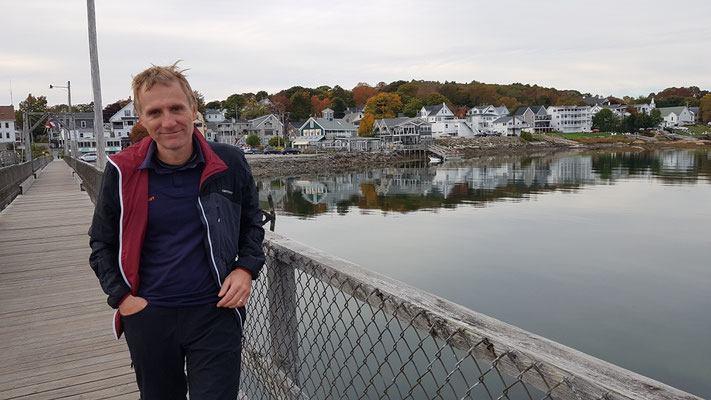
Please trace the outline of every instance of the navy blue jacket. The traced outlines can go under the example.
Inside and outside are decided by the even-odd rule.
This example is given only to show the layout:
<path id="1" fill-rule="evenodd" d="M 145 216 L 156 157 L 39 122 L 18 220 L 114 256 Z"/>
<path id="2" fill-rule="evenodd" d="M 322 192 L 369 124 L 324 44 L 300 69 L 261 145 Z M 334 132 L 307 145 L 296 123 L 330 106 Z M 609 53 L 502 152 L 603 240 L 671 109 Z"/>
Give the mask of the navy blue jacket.
<path id="1" fill-rule="evenodd" d="M 228 274 L 238 267 L 244 268 L 250 272 L 253 279 L 257 278 L 265 259 L 262 247 L 264 232 L 261 222 L 262 216 L 259 206 L 257 188 L 243 153 L 240 149 L 226 144 L 208 143 L 197 130 L 194 134 L 200 144 L 206 163 L 202 174 L 197 207 L 204 227 L 204 243 L 216 282 L 220 287 Z M 145 159 L 151 140 L 149 136 L 142 141 L 110 157 L 106 167 L 89 234 L 91 249 L 90 264 L 97 276 L 111 306 L 117 308 L 120 301 L 130 293 L 136 296 L 139 284 L 140 251 L 145 233 L 148 211 L 148 170 L 138 168 Z M 122 330 L 120 317 L 117 311 L 114 315 L 114 331 L 116 338 L 120 337 Z M 239 317 L 244 318 L 244 308 L 238 310 Z"/>

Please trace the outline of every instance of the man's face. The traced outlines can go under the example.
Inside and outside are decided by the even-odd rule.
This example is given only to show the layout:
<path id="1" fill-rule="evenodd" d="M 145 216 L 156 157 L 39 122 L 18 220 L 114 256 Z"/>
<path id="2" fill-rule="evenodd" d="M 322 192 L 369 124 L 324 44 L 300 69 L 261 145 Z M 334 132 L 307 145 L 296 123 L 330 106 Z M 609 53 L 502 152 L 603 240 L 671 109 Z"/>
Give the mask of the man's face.
<path id="1" fill-rule="evenodd" d="M 139 92 L 141 107 L 142 108 L 139 120 L 146 129 L 151 137 L 156 143 L 159 157 L 170 155 L 177 158 L 189 157 L 192 152 L 193 121 L 197 114 L 196 106 L 191 106 L 178 81 L 174 81 L 167 84 L 157 84 L 149 90 L 143 90 Z"/>

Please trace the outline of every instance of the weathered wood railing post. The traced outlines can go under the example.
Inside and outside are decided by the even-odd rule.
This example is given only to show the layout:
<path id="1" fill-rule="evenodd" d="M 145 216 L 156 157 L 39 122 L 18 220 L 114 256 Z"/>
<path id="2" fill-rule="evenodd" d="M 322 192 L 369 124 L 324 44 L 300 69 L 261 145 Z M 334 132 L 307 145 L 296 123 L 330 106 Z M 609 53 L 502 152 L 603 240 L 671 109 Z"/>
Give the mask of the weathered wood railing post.
<path id="1" fill-rule="evenodd" d="M 269 261 L 267 267 L 269 314 L 271 349 L 271 358 L 274 365 L 290 380 L 293 385 L 299 385 L 298 374 L 298 337 L 296 313 L 297 308 L 296 291 L 295 268 L 291 265 L 278 260 L 273 256 Z"/>

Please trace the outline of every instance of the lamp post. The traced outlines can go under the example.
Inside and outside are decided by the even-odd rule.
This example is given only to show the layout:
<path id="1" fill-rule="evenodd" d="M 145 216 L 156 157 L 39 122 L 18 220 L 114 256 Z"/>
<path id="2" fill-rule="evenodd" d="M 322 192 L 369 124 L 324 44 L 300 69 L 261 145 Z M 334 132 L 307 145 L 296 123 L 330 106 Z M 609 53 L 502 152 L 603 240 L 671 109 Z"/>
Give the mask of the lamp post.
<path id="1" fill-rule="evenodd" d="M 71 98 L 71 86 L 70 81 L 67 81 L 67 86 L 59 86 L 50 84 L 49 87 L 51 89 L 58 88 L 63 89 L 67 89 L 68 93 L 68 109 L 69 127 L 69 131 L 67 136 L 64 141 L 64 151 L 65 155 L 69 153 L 69 144 L 68 142 L 72 136 L 74 129 L 75 131 L 74 120 L 72 111 Z M 72 147 L 72 157 L 76 158 L 75 150 Z"/>

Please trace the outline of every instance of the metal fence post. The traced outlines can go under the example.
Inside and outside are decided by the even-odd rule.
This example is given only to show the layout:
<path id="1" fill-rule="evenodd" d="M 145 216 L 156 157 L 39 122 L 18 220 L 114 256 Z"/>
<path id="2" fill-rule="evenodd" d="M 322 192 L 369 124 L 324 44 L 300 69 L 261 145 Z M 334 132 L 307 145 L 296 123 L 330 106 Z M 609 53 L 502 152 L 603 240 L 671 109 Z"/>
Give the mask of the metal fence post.
<path id="1" fill-rule="evenodd" d="M 293 384 L 298 385 L 298 337 L 296 313 L 297 306 L 296 293 L 295 270 L 293 266 L 272 258 L 267 267 L 268 287 L 269 316 L 271 347 L 270 349 L 272 361 L 275 367 L 279 368 L 283 374 L 290 379 Z"/>

